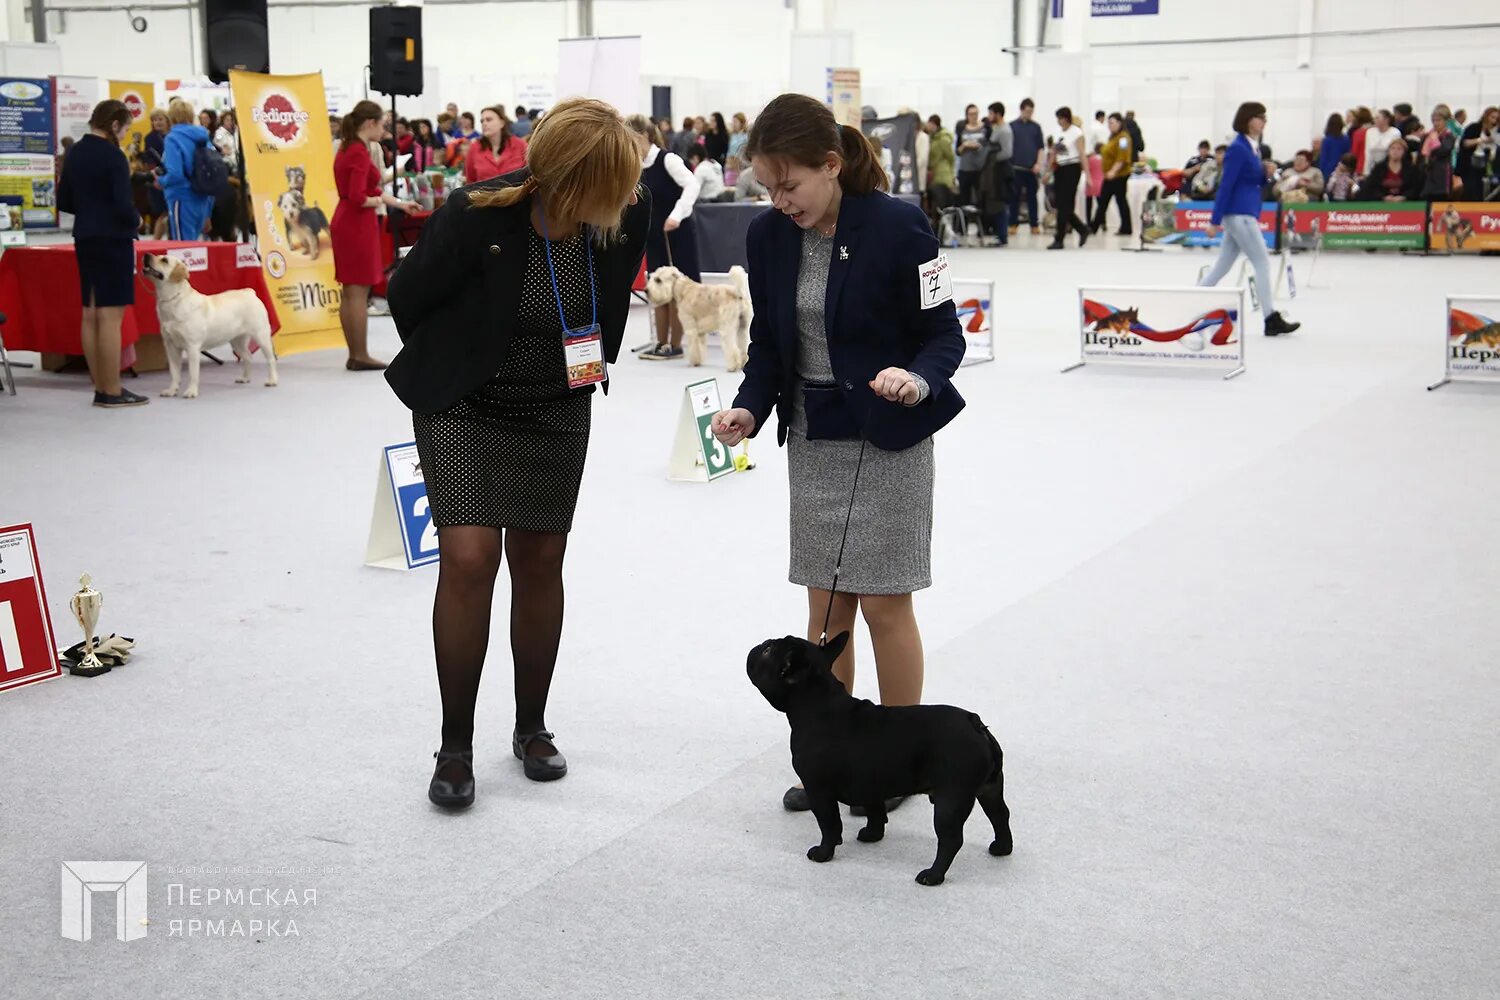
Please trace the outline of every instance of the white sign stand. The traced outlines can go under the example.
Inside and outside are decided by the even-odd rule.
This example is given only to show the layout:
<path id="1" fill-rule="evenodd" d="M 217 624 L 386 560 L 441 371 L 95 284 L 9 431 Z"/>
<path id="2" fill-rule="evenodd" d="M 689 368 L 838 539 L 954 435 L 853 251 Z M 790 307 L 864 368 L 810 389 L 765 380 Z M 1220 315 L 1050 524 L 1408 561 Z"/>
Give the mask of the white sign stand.
<path id="1" fill-rule="evenodd" d="M 1246 287 L 1220 288 L 1213 286 L 1167 287 L 1087 286 L 1078 289 L 1078 306 L 1073 320 L 1080 324 L 1080 361 L 1061 370 L 1065 374 L 1092 362 L 1127 367 L 1167 367 L 1203 370 L 1217 363 L 1233 365 L 1221 378 L 1229 380 L 1245 372 Z M 1157 316 L 1181 316 L 1186 303 L 1186 316 L 1198 315 L 1178 329 L 1154 330 L 1145 320 Z M 1234 339 L 1220 345 L 1212 342 L 1223 331 L 1226 319 L 1233 324 L 1229 333 Z M 1166 319 L 1169 324 L 1180 319 Z"/>
<path id="2" fill-rule="evenodd" d="M 437 530 L 433 523 L 416 445 L 410 442 L 385 447 L 377 474 L 373 511 L 365 565 L 405 571 L 434 563 L 439 559 Z"/>
<path id="3" fill-rule="evenodd" d="M 747 456 L 742 460 L 713 436 L 711 424 L 713 415 L 723 409 L 717 379 L 710 379 L 690 384 L 685 389 L 678 415 L 674 443 L 669 460 L 668 477 L 670 481 L 704 483 L 749 466 Z"/>
<path id="4" fill-rule="evenodd" d="M 1494 384 L 1500 381 L 1500 296 L 1476 295 L 1450 295 L 1445 297 L 1444 325 L 1445 366 L 1443 379 L 1426 387 L 1431 391 L 1456 381 Z M 1455 316 L 1454 302 L 1461 303 L 1465 308 L 1460 311 L 1464 316 Z M 1473 307 L 1485 308 L 1486 314 L 1470 312 Z"/>
<path id="5" fill-rule="evenodd" d="M 995 360 L 994 343 L 994 281 L 955 278 L 953 282 L 954 301 L 966 343 L 966 351 L 960 366 L 967 366 Z"/>

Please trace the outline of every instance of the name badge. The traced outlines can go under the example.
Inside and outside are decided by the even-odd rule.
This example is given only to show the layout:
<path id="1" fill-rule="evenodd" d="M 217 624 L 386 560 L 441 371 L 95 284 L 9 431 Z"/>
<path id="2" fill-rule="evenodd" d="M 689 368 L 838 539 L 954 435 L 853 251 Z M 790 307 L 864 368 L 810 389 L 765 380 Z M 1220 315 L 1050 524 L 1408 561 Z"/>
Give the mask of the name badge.
<path id="1" fill-rule="evenodd" d="M 940 255 L 932 261 L 919 266 L 920 305 L 923 310 L 934 308 L 953 299 L 953 281 L 951 268 L 946 255 Z"/>
<path id="2" fill-rule="evenodd" d="M 564 334 L 564 349 L 568 383 L 570 390 L 606 381 L 606 375 L 600 330 L 596 323 L 582 328 L 566 330 Z"/>

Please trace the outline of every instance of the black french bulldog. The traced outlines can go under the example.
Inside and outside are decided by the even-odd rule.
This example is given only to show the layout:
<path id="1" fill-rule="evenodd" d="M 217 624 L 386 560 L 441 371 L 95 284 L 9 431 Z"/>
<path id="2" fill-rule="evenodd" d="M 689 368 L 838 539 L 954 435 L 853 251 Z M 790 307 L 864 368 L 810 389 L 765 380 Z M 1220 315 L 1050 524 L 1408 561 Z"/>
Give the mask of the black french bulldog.
<path id="1" fill-rule="evenodd" d="M 941 884 L 963 841 L 963 827 L 977 799 L 996 831 L 988 852 L 997 857 L 1011 854 L 1013 845 L 1008 808 L 1003 799 L 1002 750 L 978 715 L 950 706 L 883 707 L 851 696 L 830 670 L 850 639 L 846 631 L 822 647 L 795 636 L 765 641 L 749 652 L 746 674 L 773 707 L 789 716 L 793 767 L 804 785 L 822 834 L 821 843 L 807 850 L 809 860 L 829 862 L 843 838 L 839 802 L 866 807 L 869 822 L 856 836 L 866 844 L 882 840 L 887 819 L 885 804 L 887 798 L 925 793 L 934 804 L 938 849 L 933 865 L 917 874 L 916 881 L 929 886 Z"/>

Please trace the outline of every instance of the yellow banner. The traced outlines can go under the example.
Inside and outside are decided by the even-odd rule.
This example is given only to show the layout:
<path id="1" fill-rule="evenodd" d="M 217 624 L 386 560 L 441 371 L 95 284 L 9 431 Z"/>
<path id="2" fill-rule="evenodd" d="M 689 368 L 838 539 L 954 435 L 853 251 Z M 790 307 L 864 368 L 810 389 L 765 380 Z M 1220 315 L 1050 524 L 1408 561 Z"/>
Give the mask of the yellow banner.
<path id="1" fill-rule="evenodd" d="M 144 139 L 151 130 L 150 115 L 155 99 L 155 84 L 147 82 L 109 81 L 109 97 L 123 102 L 131 113 L 132 121 L 122 145 L 133 163 L 144 150 Z"/>
<path id="2" fill-rule="evenodd" d="M 322 74 L 270 75 L 230 70 L 230 85 L 241 128 L 246 174 L 262 266 L 282 326 L 275 341 L 278 356 L 344 345 L 339 323 L 340 286 L 336 280 L 329 225 L 338 201 L 332 170 L 333 155 Z"/>

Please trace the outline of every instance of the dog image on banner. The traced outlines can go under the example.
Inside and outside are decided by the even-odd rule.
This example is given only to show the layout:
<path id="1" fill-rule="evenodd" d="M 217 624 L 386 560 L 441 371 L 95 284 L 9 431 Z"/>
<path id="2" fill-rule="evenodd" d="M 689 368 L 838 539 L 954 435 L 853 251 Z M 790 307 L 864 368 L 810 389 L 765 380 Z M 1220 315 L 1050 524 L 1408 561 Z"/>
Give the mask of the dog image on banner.
<path id="1" fill-rule="evenodd" d="M 281 325 L 277 340 L 277 355 L 344 346 L 339 321 L 341 288 L 336 279 L 327 211 L 338 202 L 332 169 L 332 151 L 327 132 L 327 104 L 321 74 L 271 75 L 231 70 L 230 81 L 234 102 L 241 112 L 247 183 L 254 195 L 253 212 L 263 269 Z"/>

